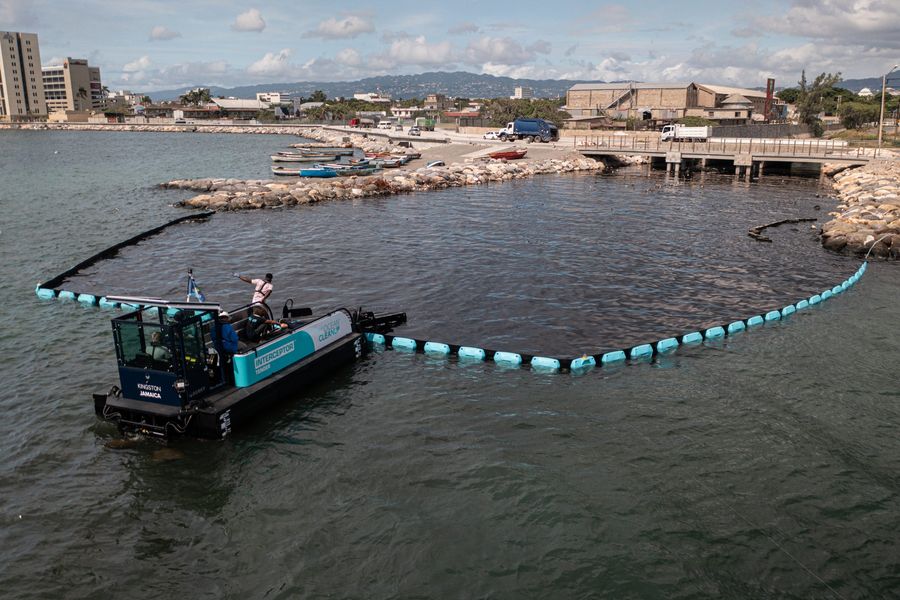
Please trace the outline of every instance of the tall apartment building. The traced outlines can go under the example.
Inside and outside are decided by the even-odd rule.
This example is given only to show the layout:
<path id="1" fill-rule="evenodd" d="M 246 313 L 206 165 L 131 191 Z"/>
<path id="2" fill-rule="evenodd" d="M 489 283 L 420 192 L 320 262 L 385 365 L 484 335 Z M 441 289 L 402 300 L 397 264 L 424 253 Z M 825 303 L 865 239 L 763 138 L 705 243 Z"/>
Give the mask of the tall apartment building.
<path id="1" fill-rule="evenodd" d="M 519 86 L 514 88 L 514 94 L 509 99 L 532 99 L 534 96 L 532 88 Z"/>
<path id="2" fill-rule="evenodd" d="M 0 121 L 16 121 L 45 118 L 47 114 L 41 70 L 41 62 L 37 34 L 0 31 Z"/>
<path id="3" fill-rule="evenodd" d="M 89 66 L 87 60 L 66 58 L 61 65 L 42 67 L 43 83 L 48 112 L 63 111 L 87 111 L 101 108 L 103 103 L 102 85 L 99 68 Z"/>

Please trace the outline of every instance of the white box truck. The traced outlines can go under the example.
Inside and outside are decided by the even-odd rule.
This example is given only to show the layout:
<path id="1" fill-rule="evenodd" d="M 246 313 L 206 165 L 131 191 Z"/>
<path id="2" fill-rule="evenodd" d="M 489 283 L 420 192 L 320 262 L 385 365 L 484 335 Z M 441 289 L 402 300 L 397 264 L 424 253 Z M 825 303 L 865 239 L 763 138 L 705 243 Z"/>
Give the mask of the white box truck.
<path id="1" fill-rule="evenodd" d="M 663 127 L 660 137 L 660 141 L 707 141 L 711 136 L 711 127 L 705 126 L 693 127 L 676 124 L 674 125 L 667 125 Z"/>

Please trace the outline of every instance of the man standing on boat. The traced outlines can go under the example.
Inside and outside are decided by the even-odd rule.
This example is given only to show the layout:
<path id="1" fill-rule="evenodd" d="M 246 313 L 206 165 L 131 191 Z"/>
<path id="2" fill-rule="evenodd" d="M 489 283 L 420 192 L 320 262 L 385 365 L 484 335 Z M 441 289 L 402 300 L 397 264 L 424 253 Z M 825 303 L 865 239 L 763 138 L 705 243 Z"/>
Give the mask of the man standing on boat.
<path id="1" fill-rule="evenodd" d="M 232 356 L 239 351 L 239 340 L 236 332 L 230 322 L 231 320 L 230 314 L 226 311 L 222 309 L 219 313 L 211 331 L 211 336 L 214 347 L 219 355 L 220 359 L 220 367 L 227 383 L 234 384 L 234 374 L 232 364 Z"/>
<path id="2" fill-rule="evenodd" d="M 252 299 L 252 303 L 259 303 L 267 306 L 267 300 L 273 290 L 272 280 L 274 276 L 270 273 L 266 273 L 265 279 L 251 279 L 245 276 L 238 275 L 239 279 L 247 283 L 255 286 L 255 291 Z"/>

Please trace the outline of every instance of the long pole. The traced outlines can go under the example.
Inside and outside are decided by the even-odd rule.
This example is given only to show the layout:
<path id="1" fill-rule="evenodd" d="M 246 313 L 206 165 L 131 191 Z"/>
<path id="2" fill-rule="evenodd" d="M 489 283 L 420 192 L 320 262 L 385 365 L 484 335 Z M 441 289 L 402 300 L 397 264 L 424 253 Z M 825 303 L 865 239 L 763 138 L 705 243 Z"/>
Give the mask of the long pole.
<path id="1" fill-rule="evenodd" d="M 887 76 L 899 67 L 900 67 L 900 64 L 893 66 L 888 72 L 883 75 L 882 82 L 882 92 L 879 122 L 878 137 L 878 148 L 880 149 L 882 145 L 883 129 L 883 123 L 885 104 L 886 84 Z"/>
<path id="2" fill-rule="evenodd" d="M 882 79 L 882 89 L 880 111 L 879 123 L 878 136 L 878 145 L 879 150 L 882 146 L 883 122 L 885 105 L 886 79 L 886 73 Z"/>

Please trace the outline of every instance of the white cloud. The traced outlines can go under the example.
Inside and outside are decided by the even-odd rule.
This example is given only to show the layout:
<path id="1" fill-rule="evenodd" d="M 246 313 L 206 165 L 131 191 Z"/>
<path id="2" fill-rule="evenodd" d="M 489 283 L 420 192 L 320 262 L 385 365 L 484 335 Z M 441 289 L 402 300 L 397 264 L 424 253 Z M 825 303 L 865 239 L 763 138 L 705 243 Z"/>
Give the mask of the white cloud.
<path id="1" fill-rule="evenodd" d="M 358 51 L 352 48 L 345 48 L 337 53 L 335 59 L 338 63 L 349 66 L 358 66 L 363 62 Z"/>
<path id="2" fill-rule="evenodd" d="M 285 48 L 275 53 L 267 53 L 260 59 L 250 65 L 247 70 L 251 75 L 266 75 L 270 76 L 285 75 L 289 73 L 292 69 L 290 61 L 292 54 L 292 49 Z"/>
<path id="3" fill-rule="evenodd" d="M 355 38 L 361 34 L 374 32 L 375 28 L 372 22 L 358 15 L 350 15 L 342 19 L 338 19 L 333 17 L 319 23 L 315 29 L 304 33 L 304 37 L 316 37 L 326 39 L 344 39 Z"/>
<path id="4" fill-rule="evenodd" d="M 427 66 L 442 65 L 446 66 L 453 63 L 455 59 L 455 55 L 452 45 L 447 41 L 429 44 L 424 36 L 397 39 L 393 41 L 385 53 L 375 58 L 375 64 L 387 68 L 400 65 L 414 65 Z"/>
<path id="5" fill-rule="evenodd" d="M 245 32 L 262 32 L 266 27 L 266 23 L 262 17 L 260 11 L 254 7 L 238 15 L 231 27 L 231 30 Z"/>
<path id="6" fill-rule="evenodd" d="M 833 42 L 839 39 L 842 43 L 864 46 L 887 46 L 895 49 L 900 48 L 900 3 L 896 0 L 794 0 L 790 9 L 783 15 L 776 19 L 758 19 L 757 24 L 763 29 L 789 35 Z"/>
<path id="7" fill-rule="evenodd" d="M 475 23 L 471 22 L 462 22 L 448 29 L 447 33 L 454 35 L 464 34 L 469 33 L 476 33 L 480 32 L 480 28 Z"/>
<path id="8" fill-rule="evenodd" d="M 33 0 L 0 0 L 0 23 L 4 24 L 4 29 L 9 29 L 16 30 L 16 26 L 33 26 L 38 24 L 38 19 L 35 13 Z"/>
<path id="9" fill-rule="evenodd" d="M 543 54 L 550 54 L 552 50 L 552 44 L 545 40 L 536 40 L 535 42 L 529 45 L 526 49 L 533 52 Z"/>
<path id="10" fill-rule="evenodd" d="M 127 63 L 123 66 L 122 70 L 127 73 L 132 73 L 146 70 L 152 65 L 151 61 L 149 57 L 145 55 L 141 57 L 134 61 Z"/>
<path id="11" fill-rule="evenodd" d="M 181 37 L 181 33 L 176 31 L 171 30 L 164 26 L 159 25 L 152 28 L 149 38 L 150 41 L 165 41 Z"/>
<path id="12" fill-rule="evenodd" d="M 509 37 L 499 38 L 486 36 L 470 41 L 464 52 L 465 62 L 475 65 L 480 65 L 486 63 L 495 63 L 509 65 L 520 65 L 532 61 L 535 57 L 535 50 L 531 48 L 524 48 L 516 41 Z"/>

